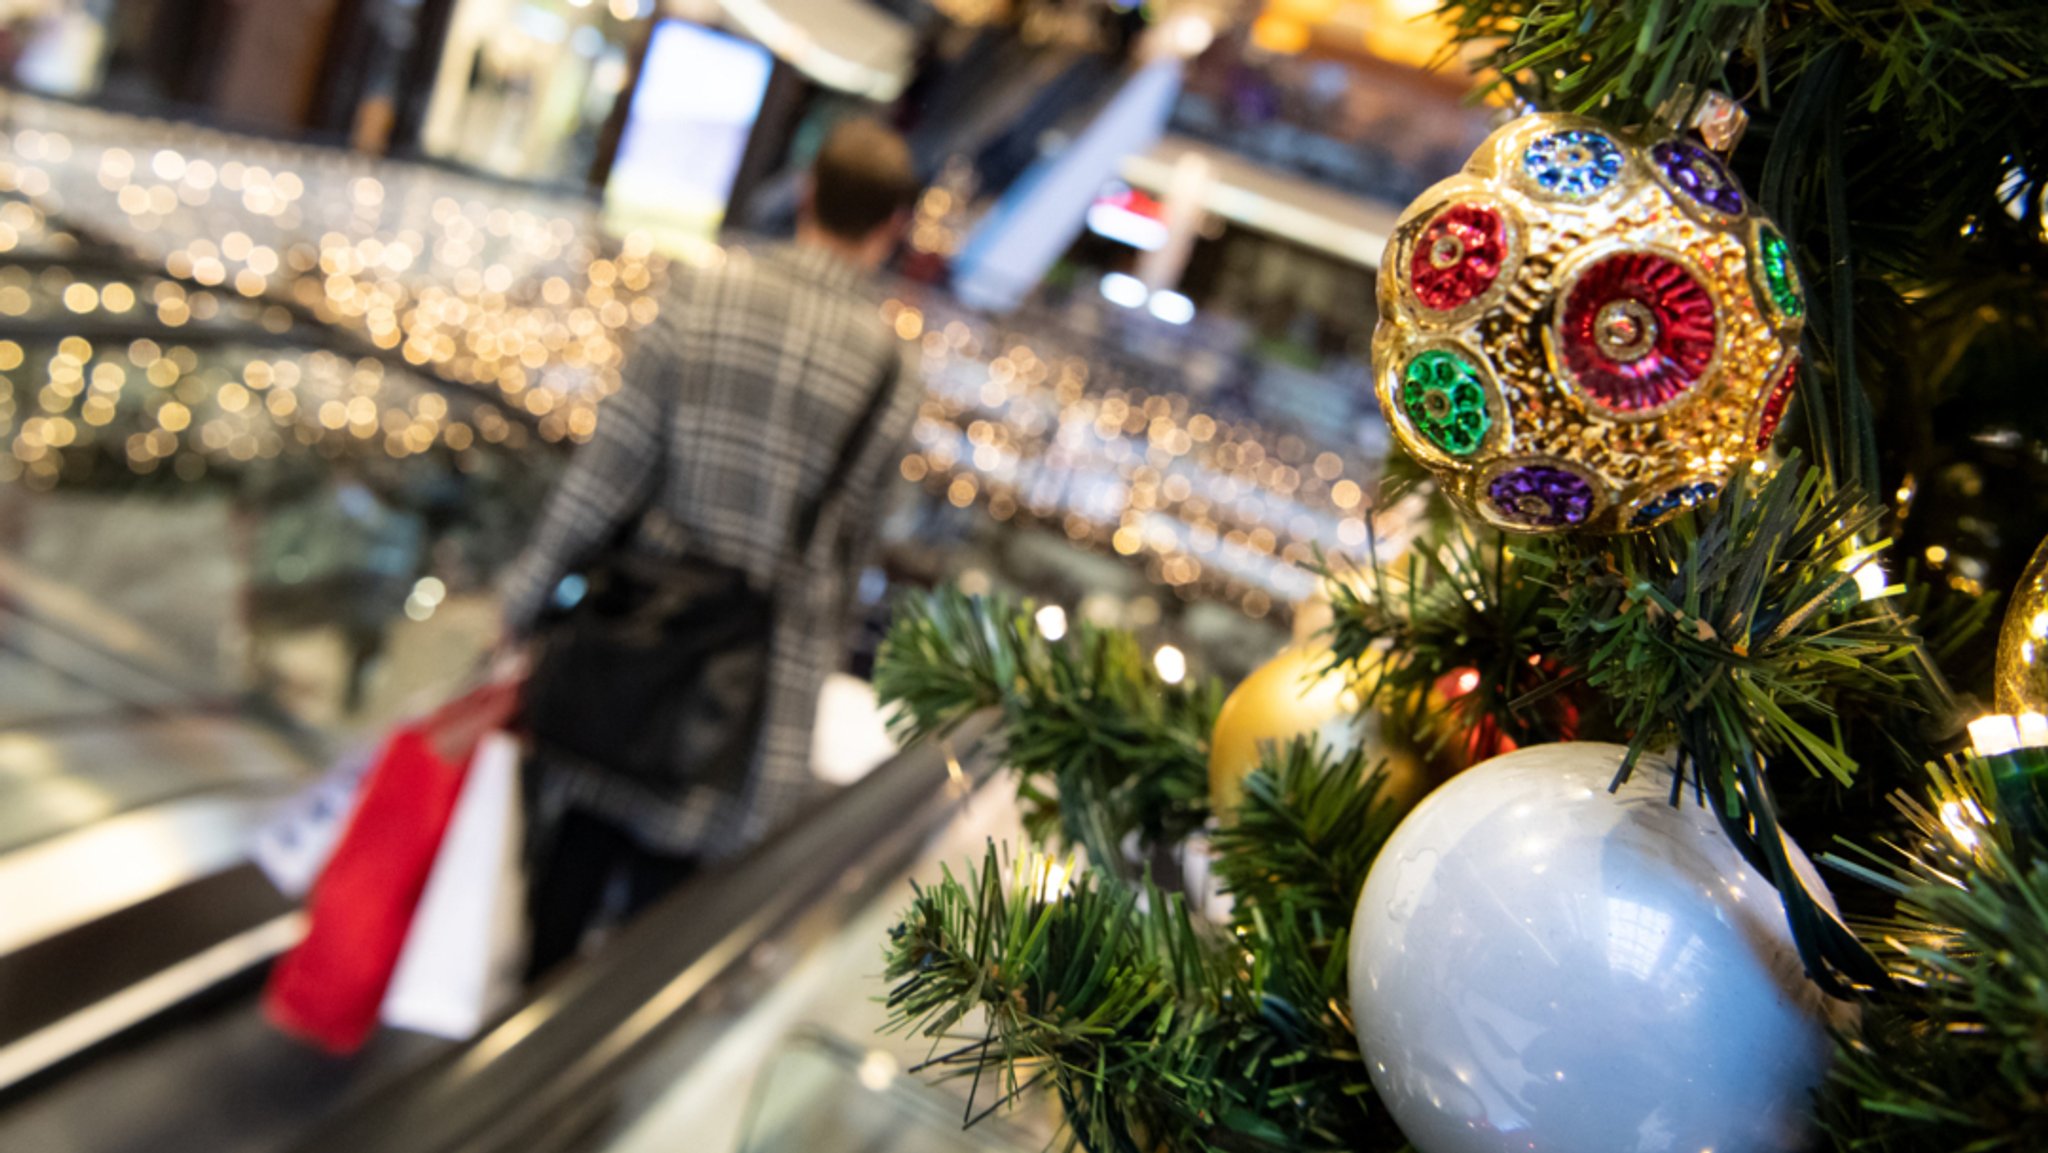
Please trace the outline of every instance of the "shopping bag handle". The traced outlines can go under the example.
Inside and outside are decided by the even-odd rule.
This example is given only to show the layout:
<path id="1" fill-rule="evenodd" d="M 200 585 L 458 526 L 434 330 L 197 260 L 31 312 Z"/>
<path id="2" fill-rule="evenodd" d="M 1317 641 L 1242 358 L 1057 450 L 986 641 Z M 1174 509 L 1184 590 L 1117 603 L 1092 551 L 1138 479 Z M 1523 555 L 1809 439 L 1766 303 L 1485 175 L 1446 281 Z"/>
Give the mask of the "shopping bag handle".
<path id="1" fill-rule="evenodd" d="M 421 720 L 419 729 L 436 755 L 450 765 L 466 765 L 483 737 L 494 731 L 509 727 L 518 712 L 520 697 L 524 687 L 524 679 L 495 678 L 484 681 L 453 698 Z"/>

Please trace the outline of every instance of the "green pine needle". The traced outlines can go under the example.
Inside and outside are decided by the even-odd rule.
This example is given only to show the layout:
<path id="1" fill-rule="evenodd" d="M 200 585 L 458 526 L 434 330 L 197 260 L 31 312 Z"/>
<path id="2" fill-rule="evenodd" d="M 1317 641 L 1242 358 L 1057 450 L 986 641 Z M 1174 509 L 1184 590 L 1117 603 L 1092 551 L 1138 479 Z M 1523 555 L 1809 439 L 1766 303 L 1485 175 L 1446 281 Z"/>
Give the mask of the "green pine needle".
<path id="1" fill-rule="evenodd" d="M 1214 872 L 1235 902 L 1235 926 L 1241 931 L 1252 930 L 1252 917 L 1263 917 L 1269 926 L 1282 918 L 1311 927 L 1305 938 L 1335 944 L 1350 925 L 1357 898 L 1373 861 L 1403 812 L 1385 793 L 1386 777 L 1382 767 L 1369 765 L 1365 747 L 1341 756 L 1302 739 L 1268 751 L 1260 768 L 1246 779 L 1241 805 L 1213 834 Z M 1325 995 L 1341 995 L 1343 990 L 1324 990 Z"/>
<path id="2" fill-rule="evenodd" d="M 1826 485 L 1819 471 L 1800 468 L 1795 460 L 1761 476 L 1738 473 L 1714 507 L 1654 531 L 1561 550 L 1554 574 L 1558 599 L 1550 611 L 1557 654 L 1608 704 L 1635 751 L 1675 742 L 1715 780 L 1744 762 L 1790 761 L 1848 785 L 1858 771 L 1835 717 L 1891 716 L 1917 705 L 1927 657 L 1910 625 L 1877 602 L 1862 602 L 1853 573 L 1883 543 L 1875 539 L 1879 510 Z"/>
<path id="3" fill-rule="evenodd" d="M 1539 541 L 1516 540 L 1453 519 L 1434 524 L 1395 564 L 1318 561 L 1312 568 L 1323 580 L 1334 607 L 1330 639 L 1333 663 L 1368 669 L 1366 700 L 1385 715 L 1391 735 L 1413 741 L 1427 754 L 1486 752 L 1498 741 L 1475 741 L 1475 734 L 1497 734 L 1521 745 L 1570 738 L 1576 730 L 1576 706 L 1555 694 L 1559 674 L 1548 661 L 1545 615 L 1556 595 L 1543 578 L 1552 562 Z M 1449 698 L 1437 688 L 1446 675 L 1470 672 L 1473 688 Z"/>
<path id="4" fill-rule="evenodd" d="M 1333 1083 L 1327 1071 L 1333 1059 L 1317 1049 L 1325 1035 L 1286 1002 L 1268 994 L 1263 956 L 1285 955 L 1285 949 L 1252 949 L 1192 917 L 1180 899 L 1148 885 L 1103 884 L 1084 871 L 1062 895 L 1043 892 L 1049 878 L 1064 875 L 1030 854 L 1008 871 L 993 844 L 980 866 L 920 889 L 891 936 L 888 961 L 890 1029 L 931 1038 L 935 1055 L 923 1068 L 970 1081 L 968 1120 L 1041 1086 L 1056 1094 L 1064 1106 L 1071 1143 L 1095 1153 L 1374 1153 L 1403 1147 L 1398 1132 L 1382 1117 L 1372 1122 L 1361 1067 L 1348 1040 L 1334 1064 L 1345 1073 Z"/>
<path id="5" fill-rule="evenodd" d="M 970 597 L 950 588 L 904 600 L 877 657 L 874 681 L 896 737 L 905 742 L 941 735 L 973 712 L 995 707 L 1003 712 L 999 733 L 1006 763 L 1016 772 L 1028 828 L 1037 839 L 1085 849 L 1096 866 L 1138 871 L 1124 863 L 1123 844 L 1133 834 L 1146 851 L 1177 846 L 1208 818 L 1207 740 L 1223 694 L 1218 682 L 1199 678 L 1178 686 L 1165 683 L 1133 634 L 1080 622 L 1060 641 L 1048 641 L 1034 624 L 1031 603 Z"/>
<path id="6" fill-rule="evenodd" d="M 1864 928 L 1912 996 L 1869 1007 L 1860 1030 L 1843 1036 L 1822 1115 L 1838 1150 L 1868 1153 L 2027 1153 L 2048 1147 L 2048 861 L 2033 856 L 2039 847 L 2015 842 L 2016 815 L 2002 810 L 1986 761 L 1974 758 L 1930 766 L 1924 799 L 1897 799 L 1914 832 L 1882 855 L 1867 850 L 1829 864 L 1898 895 L 1897 912 Z"/>

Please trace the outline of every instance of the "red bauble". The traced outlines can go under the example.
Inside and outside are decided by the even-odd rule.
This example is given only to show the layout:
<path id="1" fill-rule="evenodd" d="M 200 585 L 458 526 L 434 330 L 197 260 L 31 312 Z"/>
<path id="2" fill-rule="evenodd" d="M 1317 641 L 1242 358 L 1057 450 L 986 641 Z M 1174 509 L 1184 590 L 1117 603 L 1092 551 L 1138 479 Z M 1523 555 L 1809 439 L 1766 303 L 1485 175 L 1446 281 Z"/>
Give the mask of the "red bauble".
<path id="1" fill-rule="evenodd" d="M 1483 675 L 1473 667 L 1456 668 L 1436 679 L 1430 694 L 1466 726 L 1450 747 L 1450 772 L 1456 772 L 1493 757 L 1516 750 L 1521 744 L 1496 713 L 1484 707 L 1475 695 Z M 1539 741 L 1576 739 L 1581 712 L 1569 691 L 1546 694 L 1525 712 L 1512 712 L 1506 716 L 1514 730 Z M 1569 674 L 1553 660 L 1532 658 L 1529 664 L 1515 666 L 1519 669 L 1498 699 L 1503 702 L 1513 702 Z"/>

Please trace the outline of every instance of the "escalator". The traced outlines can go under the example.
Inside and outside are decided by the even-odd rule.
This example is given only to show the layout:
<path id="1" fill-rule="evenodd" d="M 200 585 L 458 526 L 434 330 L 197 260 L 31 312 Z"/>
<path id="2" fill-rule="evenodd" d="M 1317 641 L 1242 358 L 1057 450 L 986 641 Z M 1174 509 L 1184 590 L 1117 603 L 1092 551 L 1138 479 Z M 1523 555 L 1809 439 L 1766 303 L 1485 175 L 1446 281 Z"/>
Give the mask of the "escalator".
<path id="1" fill-rule="evenodd" d="M 444 378 L 365 335 L 319 319 L 297 298 L 211 291 L 164 235 L 66 196 L 141 140 L 135 120 L 0 95 L 16 175 L 36 151 L 54 185 L 37 201 L 10 183 L 0 214 L 11 240 L 0 266 L 0 371 L 0 462 L 0 1150 L 278 1149 L 358 1086 L 434 1047 L 418 1038 L 387 1037 L 361 1060 L 334 1062 L 274 1035 L 253 1000 L 266 964 L 303 934 L 303 918 L 248 859 L 251 842 L 278 802 L 301 791 L 333 758 L 466 671 L 468 656 L 404 607 L 432 563 L 466 575 L 467 586 L 434 584 L 441 627 L 464 599 L 471 619 L 489 615 L 480 586 L 525 533 L 516 511 L 538 504 L 564 454 L 535 435 L 540 418 Z M 375 397 L 374 418 L 403 413 L 440 434 L 436 451 L 416 451 L 376 422 L 317 419 Z M 366 668 L 390 665 L 393 640 L 419 653 L 376 711 L 359 699 Z"/>
<path id="2" fill-rule="evenodd" d="M 745 858 L 696 877 L 584 961 L 574 964 L 466 1046 L 386 1031 L 352 1060 L 321 1056 L 276 1034 L 262 1021 L 255 1000 L 257 969 L 7 1096 L 0 1106 L 0 1148 L 69 1153 L 154 1150 L 452 1153 L 457 1150 L 815 1150 L 889 1149 L 937 1152 L 1040 1149 L 1050 1128 L 1020 1128 L 1001 1121 L 962 1137 L 956 1101 L 901 1074 L 918 1052 L 898 1039 L 894 1053 L 870 1044 L 883 931 L 908 894 L 907 877 L 976 854 L 989 837 L 1012 835 L 1017 817 L 969 727 L 951 745 L 923 745 L 898 754 Z"/>
<path id="3" fill-rule="evenodd" d="M 296 938 L 293 910 L 246 861 L 246 844 L 268 807 L 307 778 L 311 762 L 301 736 L 239 708 L 202 678 L 184 669 L 143 630 L 12 560 L 0 558 L 0 733 L 0 952 L 0 1086 L 14 1086 L 274 955 Z"/>
<path id="4" fill-rule="evenodd" d="M 790 1067 L 805 1085 L 836 1069 L 841 1090 L 876 1080 L 872 1057 L 848 1046 L 872 1028 L 818 1011 L 866 1007 L 883 927 L 912 869 L 971 856 L 987 837 L 1012 835 L 1014 816 L 1000 790 L 970 795 L 989 773 L 968 730 L 951 747 L 917 747 L 887 760 L 750 857 L 698 878 L 466 1047 L 387 1030 L 353 1059 L 330 1058 L 276 1033 L 256 1001 L 268 961 L 299 939 L 304 919 L 246 859 L 251 839 L 274 805 L 315 778 L 333 744 L 214 677 L 143 624 L 17 560 L 0 555 L 0 968 L 0 1149 L 60 1153 L 148 1150 L 260 1153 L 298 1148 L 575 1148 L 588 1138 L 648 1142 L 653 1131 L 701 1130 L 707 1101 L 740 1148 L 740 1103 L 761 1097 L 754 1126 L 797 1123 L 769 1092 L 779 1073 L 725 1084 L 734 1071 Z M 872 721 L 872 697 L 848 706 L 838 690 L 819 721 L 843 753 Z M 900 1079 L 886 1108 L 937 1118 L 927 1098 Z"/>

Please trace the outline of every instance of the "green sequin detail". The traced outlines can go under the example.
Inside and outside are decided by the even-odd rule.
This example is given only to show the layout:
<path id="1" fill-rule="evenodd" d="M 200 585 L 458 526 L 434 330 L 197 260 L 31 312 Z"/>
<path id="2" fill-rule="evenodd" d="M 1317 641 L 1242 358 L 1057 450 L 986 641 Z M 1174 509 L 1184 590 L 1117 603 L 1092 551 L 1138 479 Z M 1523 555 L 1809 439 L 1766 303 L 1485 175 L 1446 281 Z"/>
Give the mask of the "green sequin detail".
<path id="1" fill-rule="evenodd" d="M 1764 227 L 1759 234 L 1760 259 L 1766 289 L 1779 312 L 1788 317 L 1800 317 L 1804 310 L 1803 300 L 1793 267 L 1788 242 L 1774 230 Z"/>
<path id="2" fill-rule="evenodd" d="M 1475 369 L 1457 354 L 1442 350 L 1425 351 L 1409 362 L 1403 374 L 1402 403 L 1413 425 L 1438 448 L 1455 456 L 1469 456 L 1480 448 L 1492 424 L 1485 387 Z"/>

